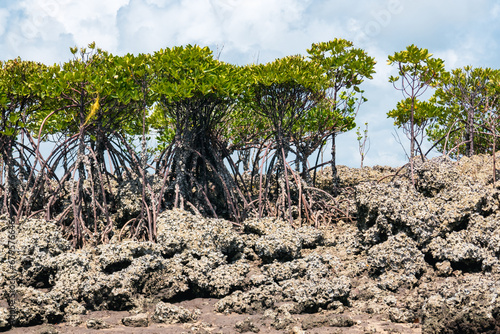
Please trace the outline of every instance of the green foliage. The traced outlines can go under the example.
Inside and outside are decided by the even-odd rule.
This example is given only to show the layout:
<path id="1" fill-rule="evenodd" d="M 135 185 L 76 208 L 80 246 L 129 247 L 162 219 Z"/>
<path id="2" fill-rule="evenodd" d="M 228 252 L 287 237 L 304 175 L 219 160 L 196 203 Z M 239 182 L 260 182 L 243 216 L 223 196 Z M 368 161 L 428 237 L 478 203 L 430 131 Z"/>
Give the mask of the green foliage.
<path id="1" fill-rule="evenodd" d="M 26 184 L 33 181 L 33 170 L 30 166 L 35 157 L 36 153 L 31 145 L 32 141 L 28 128 L 33 122 L 33 116 L 42 105 L 44 94 L 44 87 L 41 78 L 46 70 L 45 65 L 16 58 L 16 59 L 0 63 L 0 172 L 2 182 L 1 187 L 2 203 L 0 213 L 9 215 L 9 217 L 18 221 L 21 215 L 25 198 L 16 183 L 27 181 Z"/>
<path id="2" fill-rule="evenodd" d="M 83 126 L 86 132 L 93 133 L 99 129 L 105 129 L 131 135 L 140 133 L 141 126 L 139 109 L 144 97 L 141 93 L 141 83 L 138 82 L 138 78 L 144 76 L 148 66 L 148 57 L 127 55 L 122 57 L 114 56 L 90 44 L 90 52 L 85 48 L 80 49 L 73 59 L 63 64 L 50 67 L 44 82 L 46 83 L 47 93 L 51 99 L 44 105 L 44 111 L 37 115 L 40 124 L 43 119 L 50 115 L 44 128 L 44 134 L 54 134 L 63 133 L 69 135 L 78 133 Z M 146 105 L 152 103 L 151 99 L 146 98 Z"/>
<path id="3" fill-rule="evenodd" d="M 423 101 L 415 100 L 413 106 L 411 98 L 408 98 L 397 103 L 396 109 L 391 110 L 386 114 L 390 117 L 394 119 L 394 125 L 400 128 L 406 124 L 410 122 L 411 113 L 413 108 L 415 125 L 418 127 L 422 127 L 430 123 L 438 117 L 443 114 L 443 108 L 437 105 L 431 101 Z"/>
<path id="4" fill-rule="evenodd" d="M 43 96 L 43 82 L 41 79 L 47 68 L 43 65 L 38 63 L 27 61 L 23 61 L 19 58 L 5 62 L 0 62 L 0 110 L 1 114 L 0 127 L 0 135 L 15 138 L 20 130 L 28 126 L 31 121 L 34 111 L 40 108 L 41 100 Z"/>
<path id="5" fill-rule="evenodd" d="M 306 60 L 303 56 L 297 55 L 281 58 L 269 63 L 249 66 L 247 74 L 248 74 L 251 87 L 255 88 L 258 86 L 269 87 L 279 85 L 285 86 L 288 84 L 301 86 L 311 91 L 316 91 L 325 87 L 326 83 L 324 78 L 322 69 L 315 64 Z"/>
<path id="6" fill-rule="evenodd" d="M 376 63 L 373 57 L 369 57 L 365 51 L 361 49 L 353 47 L 353 43 L 344 39 L 335 39 L 328 42 L 314 43 L 308 51 L 309 59 L 321 68 L 325 77 L 328 81 L 325 91 L 328 98 L 325 104 L 321 105 L 319 110 L 323 112 L 329 113 L 328 117 L 320 117 L 327 123 L 322 123 L 332 132 L 342 132 L 352 130 L 355 126 L 354 119 L 356 115 L 358 106 L 367 100 L 362 95 L 364 91 L 359 88 L 365 79 L 372 79 L 375 72 L 374 68 Z M 321 116 L 317 114 L 314 116 Z"/>
<path id="7" fill-rule="evenodd" d="M 153 55 L 153 64 L 157 79 L 152 87 L 153 91 L 161 95 L 161 101 L 165 104 L 173 103 L 192 98 L 199 98 L 203 96 L 226 97 L 233 97 L 240 93 L 238 83 L 240 79 L 237 72 L 237 67 L 220 61 L 213 58 L 212 51 L 207 47 L 193 46 L 189 45 L 185 47 L 176 47 L 169 49 L 160 50 Z"/>
<path id="8" fill-rule="evenodd" d="M 119 111 L 119 115 L 118 119 L 120 126 L 116 129 L 127 135 L 134 136 L 141 134 L 143 122 L 141 115 L 145 111 L 148 116 L 156 101 L 156 97 L 151 88 L 154 76 L 152 64 L 152 57 L 148 54 L 141 54 L 137 55 L 127 54 L 123 56 L 108 56 L 105 73 L 96 84 L 99 94 L 107 96 L 110 104 Z M 146 131 L 148 130 L 149 122 L 146 122 Z"/>
<path id="9" fill-rule="evenodd" d="M 322 67 L 326 77 L 330 80 L 331 87 L 338 90 L 343 87 L 347 88 L 358 87 L 363 82 L 365 78 L 372 79 L 372 76 L 375 72 L 374 67 L 376 62 L 373 57 L 369 57 L 365 51 L 358 48 L 354 48 L 352 42 L 342 39 L 335 39 L 328 42 L 315 43 L 307 50 L 311 61 Z"/>
<path id="10" fill-rule="evenodd" d="M 366 155 L 370 148 L 370 144 L 368 136 L 368 124 L 369 123 L 365 122 L 365 129 L 361 132 L 360 128 L 359 126 L 356 130 L 357 139 L 358 143 L 358 149 L 360 154 L 361 160 L 360 167 L 363 168 L 364 160 L 366 156 Z"/>
<path id="11" fill-rule="evenodd" d="M 433 115 L 438 111 L 429 104 L 419 103 L 417 99 L 425 93 L 429 87 L 436 85 L 444 70 L 444 61 L 438 58 L 433 58 L 427 49 L 418 48 L 414 45 L 410 45 L 404 50 L 388 56 L 388 65 L 397 65 L 398 71 L 398 76 L 389 76 L 389 82 L 398 90 L 402 92 L 405 99 L 398 104 L 397 108 L 387 113 L 388 117 L 395 118 L 395 125 L 402 128 L 407 135 L 410 141 L 410 159 L 413 171 L 413 164 L 412 159 L 416 153 L 415 143 L 420 151 L 420 143 L 416 140 L 420 134 L 424 134 L 424 129 L 432 120 Z"/>
<path id="12" fill-rule="evenodd" d="M 263 112 L 264 110 L 273 109 L 272 102 L 274 97 L 272 93 L 294 96 L 297 94 L 316 94 L 326 88 L 327 82 L 323 75 L 322 69 L 317 66 L 313 63 L 308 61 L 302 56 L 288 56 L 266 64 L 254 65 L 249 66 L 246 73 L 250 85 L 247 92 L 247 102 L 253 107 L 258 108 L 257 112 Z M 283 100 L 283 107 L 292 107 L 297 103 L 301 104 L 307 101 L 296 99 L 294 100 Z"/>
<path id="13" fill-rule="evenodd" d="M 444 61 L 439 58 L 433 58 L 431 53 L 426 49 L 419 48 L 412 44 L 402 51 L 394 53 L 392 56 L 388 56 L 388 65 L 397 64 L 399 76 L 390 76 L 389 81 L 395 85 L 401 78 L 401 88 L 404 94 L 411 97 L 421 93 L 425 90 L 427 86 L 434 84 L 439 78 L 444 69 Z"/>
<path id="14" fill-rule="evenodd" d="M 173 141 L 175 133 L 180 133 L 191 128 L 200 127 L 218 133 L 224 132 L 228 129 L 223 126 L 230 114 L 229 110 L 243 90 L 244 78 L 239 67 L 222 62 L 213 58 L 212 51 L 207 47 L 193 46 L 189 45 L 184 47 L 176 47 L 158 51 L 152 57 L 154 80 L 151 88 L 159 104 L 155 106 L 154 111 L 150 119 L 152 126 L 160 131 L 160 139 L 164 147 Z"/>
<path id="15" fill-rule="evenodd" d="M 266 64 L 254 65 L 247 67 L 247 77 L 250 84 L 246 91 L 245 102 L 248 108 L 265 120 L 256 124 L 271 124 L 273 131 L 273 136 L 280 147 L 284 147 L 284 143 L 297 136 L 307 118 L 311 121 L 310 111 L 319 115 L 324 109 L 316 108 L 324 98 L 324 91 L 328 83 L 320 67 L 300 56 L 289 56 Z M 309 128 L 313 127 L 316 120 L 308 123 Z"/>
<path id="16" fill-rule="evenodd" d="M 451 156 L 455 157 L 480 153 L 491 153 L 491 140 L 490 135 L 492 128 L 491 120 L 496 118 L 498 111 L 500 71 L 489 68 L 474 68 L 470 65 L 463 68 L 455 69 L 444 74 L 433 98 L 443 111 L 438 115 L 436 123 L 428 132 L 429 138 L 434 141 L 439 141 L 437 147 L 440 152 L 448 152 L 456 147 L 457 149 L 451 152 Z"/>

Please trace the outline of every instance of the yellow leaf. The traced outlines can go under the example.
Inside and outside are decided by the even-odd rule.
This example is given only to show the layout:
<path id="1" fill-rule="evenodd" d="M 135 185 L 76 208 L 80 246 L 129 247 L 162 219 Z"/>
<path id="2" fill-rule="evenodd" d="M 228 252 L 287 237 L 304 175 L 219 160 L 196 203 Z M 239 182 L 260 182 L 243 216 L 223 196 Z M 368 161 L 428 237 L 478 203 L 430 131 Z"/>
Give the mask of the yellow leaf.
<path id="1" fill-rule="evenodd" d="M 94 103 L 91 105 L 90 112 L 87 117 L 85 121 L 84 125 L 88 125 L 87 124 L 94 115 L 96 114 L 100 107 L 99 101 L 99 97 L 98 95 Z"/>

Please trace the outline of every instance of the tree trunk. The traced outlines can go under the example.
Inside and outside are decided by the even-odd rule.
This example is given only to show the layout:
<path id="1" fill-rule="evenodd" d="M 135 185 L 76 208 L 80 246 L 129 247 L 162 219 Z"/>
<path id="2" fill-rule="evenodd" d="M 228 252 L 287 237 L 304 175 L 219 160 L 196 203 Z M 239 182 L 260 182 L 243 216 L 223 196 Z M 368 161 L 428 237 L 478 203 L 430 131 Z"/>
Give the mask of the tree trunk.
<path id="1" fill-rule="evenodd" d="M 148 237 L 149 241 L 154 241 L 156 237 L 156 222 L 152 218 L 152 209 L 154 211 L 154 199 L 152 195 L 151 197 L 150 204 L 151 210 L 148 210 L 147 205 L 147 195 L 146 191 L 147 185 L 147 152 L 146 129 L 146 107 L 143 103 L 142 127 L 141 150 L 141 166 L 143 178 L 142 181 L 142 211 L 143 219 L 147 219 L 148 225 Z"/>
<path id="2" fill-rule="evenodd" d="M 78 182 L 77 191 L 73 193 L 74 199 L 75 204 L 73 208 L 74 218 L 74 230 L 75 236 L 74 244 L 75 248 L 81 248 L 83 245 L 83 230 L 81 225 L 83 222 L 79 220 L 83 213 L 83 191 L 85 175 L 85 167 L 84 162 L 85 150 L 84 135 L 83 130 L 81 128 L 79 138 L 79 144 L 77 156 Z"/>
<path id="3" fill-rule="evenodd" d="M 496 180 L 496 131 L 494 127 L 493 129 L 493 186 L 495 186 Z"/>
<path id="4" fill-rule="evenodd" d="M 76 167 L 78 171 L 78 182 L 77 191 L 72 193 L 73 198 L 74 230 L 74 248 L 80 248 L 83 246 L 83 229 L 82 225 L 83 223 L 80 219 L 83 215 L 84 180 L 86 179 L 85 172 L 85 135 L 84 130 L 85 124 L 84 101 L 84 94 L 81 94 L 80 99 L 80 108 L 79 113 L 80 123 L 78 140 L 77 165 Z"/>
<path id="5" fill-rule="evenodd" d="M 336 133 L 332 133 L 332 146 L 331 153 L 332 157 L 331 161 L 332 177 L 332 181 L 335 195 L 338 194 L 338 188 L 340 184 L 340 179 L 339 181 L 338 174 L 336 164 Z"/>
<path id="6" fill-rule="evenodd" d="M 8 215 L 9 219 L 12 219 L 14 215 L 14 208 L 16 200 L 16 189 L 15 185 L 16 175 L 15 177 L 13 162 L 14 162 L 13 155 L 13 138 L 8 136 L 6 145 L 5 156 L 6 180 L 5 193 L 5 197 L 4 202 L 5 206 L 4 210 Z"/>
<path id="7" fill-rule="evenodd" d="M 411 114 L 410 125 L 411 127 L 410 132 L 411 130 L 410 139 L 410 169 L 412 185 L 415 186 L 414 171 L 414 162 L 415 142 L 416 138 L 415 137 L 415 122 L 414 118 L 415 104 L 415 99 L 413 96 L 412 98 Z"/>
<path id="8" fill-rule="evenodd" d="M 467 115 L 466 134 L 466 152 L 465 152 L 467 157 L 471 157 L 474 153 L 474 113 L 471 107 L 467 111 Z"/>
<path id="9" fill-rule="evenodd" d="M 307 158 L 308 160 L 308 155 L 303 152 L 302 153 L 301 159 L 302 171 L 302 177 L 306 184 L 311 185 L 312 183 L 312 181 L 308 167 Z"/>

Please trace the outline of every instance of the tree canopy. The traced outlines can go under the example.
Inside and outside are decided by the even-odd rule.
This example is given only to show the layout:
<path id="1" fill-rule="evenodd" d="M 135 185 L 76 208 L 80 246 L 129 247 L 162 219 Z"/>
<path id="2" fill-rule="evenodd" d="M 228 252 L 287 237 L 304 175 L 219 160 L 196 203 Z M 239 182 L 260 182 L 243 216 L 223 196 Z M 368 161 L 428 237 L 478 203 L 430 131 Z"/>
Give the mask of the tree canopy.
<path id="1" fill-rule="evenodd" d="M 303 221 L 316 222 L 327 211 L 331 217 L 343 211 L 333 204 L 332 195 L 315 190 L 316 169 L 328 163 L 332 165 L 333 183 L 338 186 L 335 157 L 337 135 L 355 128 L 358 110 L 366 100 L 362 84 L 372 78 L 375 68 L 375 59 L 343 38 L 330 41 L 312 44 L 305 55 L 290 55 L 267 63 L 239 66 L 220 61 L 207 46 L 189 45 L 165 48 L 150 54 L 113 55 L 91 44 L 84 48 L 70 48 L 72 58 L 61 64 L 48 65 L 16 59 L 0 62 L 0 150 L 1 164 L 0 183 L 2 212 L 19 221 L 20 217 L 35 215 L 58 222 L 76 248 L 88 243 L 106 242 L 114 238 L 130 238 L 155 241 L 156 219 L 163 209 L 184 208 L 205 216 L 229 218 L 237 225 L 247 217 L 273 215 L 288 219 L 293 224 Z M 388 79 L 404 98 L 386 116 L 393 118 L 395 126 L 403 128 L 410 140 L 409 161 L 417 154 L 425 158 L 422 144 L 425 134 L 439 151 L 457 157 L 479 153 L 495 153 L 498 142 L 500 75 L 498 70 L 468 67 L 446 71 L 442 60 L 434 57 L 425 49 L 412 45 L 388 57 L 388 64 L 397 66 L 398 75 Z M 328 144 L 332 147 L 331 161 L 319 163 L 320 154 Z M 133 194 L 131 202 L 121 203 L 124 193 Z M 51 150 L 42 154 L 40 146 L 51 142 Z M 432 97 L 425 100 L 428 88 L 437 89 Z M 315 162 L 310 160 L 315 152 L 318 157 Z"/>
<path id="2" fill-rule="evenodd" d="M 328 82 L 324 90 L 326 99 L 320 104 L 314 114 L 309 118 L 312 122 L 322 126 L 312 127 L 310 133 L 317 134 L 307 143 L 309 147 L 308 151 L 312 153 L 317 147 L 318 143 L 324 142 L 326 138 L 331 137 L 331 164 L 334 181 L 338 186 L 338 179 L 336 173 L 336 151 L 335 138 L 340 133 L 352 130 L 355 126 L 355 118 L 360 105 L 367 101 L 363 95 L 364 91 L 360 88 L 365 79 L 372 79 L 375 72 L 375 59 L 371 57 L 362 49 L 354 47 L 352 41 L 337 38 L 328 42 L 315 43 L 307 50 L 311 61 L 319 66 Z"/>
<path id="3" fill-rule="evenodd" d="M 410 45 L 404 50 L 388 56 L 388 65 L 397 65 L 398 71 L 398 76 L 389 76 L 389 82 L 393 84 L 394 88 L 402 92 L 405 98 L 404 102 L 398 104 L 398 108 L 388 113 L 388 116 L 396 118 L 397 122 L 405 117 L 408 121 L 404 123 L 398 123 L 402 126 L 410 141 L 410 146 L 409 157 L 410 161 L 412 182 L 414 182 L 413 175 L 413 158 L 416 152 L 416 146 L 420 149 L 420 144 L 417 140 L 418 133 L 423 133 L 423 127 L 427 124 L 426 119 L 422 117 L 428 112 L 433 110 L 424 105 L 419 106 L 421 111 L 417 123 L 415 118 L 417 99 L 423 95 L 429 87 L 436 83 L 444 69 L 444 60 L 432 57 L 428 50 L 414 45 Z M 406 104 L 410 108 L 405 108 Z"/>
<path id="4" fill-rule="evenodd" d="M 436 123 L 429 131 L 429 135 L 432 140 L 438 140 L 444 137 L 448 137 L 439 143 L 438 147 L 441 152 L 449 152 L 455 157 L 463 155 L 471 157 L 474 153 L 491 153 L 491 141 L 487 124 L 491 118 L 491 112 L 497 109 L 500 71 L 489 68 L 475 68 L 471 66 L 466 66 L 445 73 L 433 98 L 436 104 L 441 107 L 441 112 L 438 116 Z"/>

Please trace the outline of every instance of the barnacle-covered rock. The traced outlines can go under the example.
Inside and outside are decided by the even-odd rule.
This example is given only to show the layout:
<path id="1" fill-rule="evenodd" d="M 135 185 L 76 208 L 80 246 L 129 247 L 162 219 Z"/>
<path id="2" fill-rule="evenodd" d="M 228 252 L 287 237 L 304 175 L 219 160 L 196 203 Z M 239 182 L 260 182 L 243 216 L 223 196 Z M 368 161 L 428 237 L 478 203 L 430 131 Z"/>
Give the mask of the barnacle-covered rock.
<path id="1" fill-rule="evenodd" d="M 192 277 L 190 281 L 196 286 L 195 292 L 201 291 L 199 292 L 215 297 L 224 297 L 236 290 L 243 289 L 246 285 L 246 276 L 250 268 L 249 264 L 248 264 L 243 261 L 239 261 L 232 264 L 225 264 L 217 267 L 204 275 L 199 275 L 195 277 Z"/>
<path id="2" fill-rule="evenodd" d="M 330 277 L 334 274 L 334 269 L 335 259 L 327 256 L 316 254 L 312 254 L 302 259 L 297 259 L 292 261 L 280 263 L 281 262 L 276 262 L 262 266 L 262 272 L 267 276 L 271 278 L 276 282 L 292 279 L 302 278 L 307 279 L 316 279 Z"/>
<path id="3" fill-rule="evenodd" d="M 303 241 L 299 233 L 298 233 L 290 227 L 287 228 L 279 229 L 275 232 L 271 234 L 262 236 L 256 241 L 254 246 L 255 252 L 264 262 L 269 263 L 274 260 L 283 261 L 287 261 L 292 260 L 301 256 L 302 245 Z"/>
<path id="4" fill-rule="evenodd" d="M 398 168 L 386 166 L 375 166 L 371 167 L 367 166 L 362 168 L 354 168 L 341 165 L 337 165 L 337 175 L 340 180 L 340 185 L 342 188 L 349 187 L 353 187 L 361 183 L 379 181 L 386 183 L 391 181 L 391 176 L 397 174 Z M 329 166 L 317 171 L 316 182 L 317 187 L 331 193 L 334 193 L 333 177 L 331 167 Z"/>
<path id="5" fill-rule="evenodd" d="M 113 243 L 97 246 L 97 255 L 96 259 L 101 268 L 100 270 L 107 273 L 112 273 L 123 270 L 129 267 L 135 259 L 137 259 L 147 255 L 150 255 L 156 258 L 160 258 L 165 252 L 165 248 L 169 246 L 160 245 L 150 242 L 139 242 L 128 240 L 118 243 Z"/>
<path id="6" fill-rule="evenodd" d="M 338 277 L 325 279 L 327 278 L 309 280 L 293 279 L 280 282 L 280 285 L 283 290 L 283 295 L 286 300 L 291 300 L 297 302 L 301 309 L 307 311 L 316 311 L 320 308 L 325 308 L 330 304 L 336 301 L 340 301 L 346 303 L 351 289 L 350 279 L 346 277 Z"/>
<path id="7" fill-rule="evenodd" d="M 173 324 L 180 323 L 184 323 L 196 321 L 200 315 L 200 311 L 196 310 L 192 311 L 183 307 L 174 305 L 169 303 L 160 302 L 156 305 L 154 313 L 152 317 L 152 321 L 159 323 Z"/>
<path id="8" fill-rule="evenodd" d="M 315 248 L 315 247 L 323 245 L 324 243 L 325 236 L 324 235 L 324 231 L 321 230 L 317 228 L 310 226 L 304 226 L 297 229 L 297 232 L 300 236 L 302 240 L 302 248 Z"/>
<path id="9" fill-rule="evenodd" d="M 234 229 L 231 222 L 221 219 L 208 219 L 190 214 L 189 212 L 178 209 L 165 211 L 158 217 L 157 226 L 157 240 L 159 244 L 163 246 L 181 245 L 189 249 L 200 250 L 214 249 L 221 252 L 225 255 L 231 257 L 235 256 L 243 250 L 244 245 L 238 234 Z"/>
<path id="10" fill-rule="evenodd" d="M 252 218 L 246 219 L 243 223 L 243 232 L 250 234 L 255 234 L 259 236 L 269 235 L 275 233 L 280 229 L 286 229 L 291 228 L 289 222 L 283 220 L 278 218 L 265 217 L 263 218 Z"/>
<path id="11" fill-rule="evenodd" d="M 10 318 L 9 310 L 7 308 L 1 307 L 0 308 L 0 331 L 4 331 L 10 328 L 9 318 Z"/>
<path id="12" fill-rule="evenodd" d="M 0 220 L 4 227 L 0 234 L 0 275 L 3 277 L 0 282 L 5 282 L 9 279 L 5 276 L 14 269 L 18 281 L 24 285 L 39 288 L 49 287 L 53 284 L 52 280 L 54 273 L 51 258 L 67 251 L 71 248 L 70 244 L 62 235 L 61 229 L 55 223 L 39 219 L 30 219 L 26 220 L 22 220 L 19 225 L 15 225 L 15 238 L 13 243 L 14 247 L 9 250 L 8 241 L 10 231 L 6 220 Z M 8 263 L 7 259 L 14 260 L 13 267 Z"/>
<path id="13" fill-rule="evenodd" d="M 64 316 L 62 305 L 53 299 L 45 292 L 35 289 L 32 287 L 18 287 L 16 291 L 17 303 L 16 301 L 14 316 L 14 322 L 16 326 L 27 326 L 45 323 L 56 323 L 61 321 Z"/>
<path id="14" fill-rule="evenodd" d="M 245 220 L 243 226 L 243 231 L 250 235 L 256 235 L 260 237 L 252 239 L 252 246 L 257 256 L 267 263 L 277 260 L 281 262 L 285 261 L 289 261 L 300 257 L 302 248 L 314 248 L 324 243 L 324 232 L 316 228 L 309 226 L 305 226 L 295 229 L 287 222 L 280 219 L 270 218 L 263 218 L 261 219 L 254 218 Z"/>
<path id="15" fill-rule="evenodd" d="M 403 233 L 401 233 L 390 237 L 387 241 L 376 245 L 369 249 L 367 258 L 372 274 L 379 275 L 388 272 L 399 272 L 405 275 L 416 277 L 420 277 L 426 268 L 426 263 L 424 260 L 424 255 L 418 248 L 415 241 L 414 241 Z"/>
<path id="16" fill-rule="evenodd" d="M 149 325 L 149 318 L 147 314 L 138 314 L 132 316 L 126 317 L 122 319 L 122 324 L 128 327 L 148 327 Z"/>
<path id="17" fill-rule="evenodd" d="M 242 313 L 253 314 L 257 312 L 263 312 L 264 310 L 273 308 L 277 303 L 283 300 L 282 293 L 282 288 L 274 283 L 267 285 L 262 285 L 244 292 L 242 291 L 237 291 L 223 298 L 216 303 L 214 307 L 216 312 L 225 313 Z"/>
<path id="18" fill-rule="evenodd" d="M 429 333 L 449 332 L 454 333 L 498 333 L 500 327 L 500 288 L 498 285 L 498 281 L 493 278 L 478 276 L 467 276 L 469 277 L 459 279 L 450 277 L 436 287 L 435 292 L 426 299 L 422 308 L 422 332 Z"/>
<path id="19" fill-rule="evenodd" d="M 177 254 L 172 258 L 165 261 L 163 268 L 154 270 L 144 274 L 141 283 L 136 285 L 138 291 L 148 297 L 153 296 L 162 300 L 169 300 L 180 294 L 184 293 L 190 289 L 189 284 L 189 280 L 185 273 L 185 257 L 181 254 Z"/>
<path id="20" fill-rule="evenodd" d="M 491 223 L 491 208 L 498 207 L 498 190 L 475 181 L 471 176 L 461 176 L 457 168 L 457 163 L 447 159 L 437 158 L 424 163 L 416 164 L 416 188 L 407 180 L 398 180 L 392 183 L 384 184 L 365 183 L 357 187 L 356 203 L 358 216 L 358 227 L 362 235 L 362 241 L 367 248 L 382 243 L 391 236 L 403 233 L 416 242 L 416 246 L 423 251 L 425 255 L 435 256 L 438 260 L 448 260 L 452 261 L 463 258 L 469 261 L 474 257 L 476 262 L 481 258 L 486 258 L 487 254 L 479 255 L 485 243 L 494 251 L 499 243 L 494 233 L 491 242 L 483 240 L 487 234 L 498 231 L 495 224 Z M 461 246 L 467 248 L 467 254 L 460 255 L 456 253 Z M 456 245 L 455 256 L 448 250 Z M 440 251 L 442 245 L 445 249 Z"/>
<path id="21" fill-rule="evenodd" d="M 452 232 L 445 238 L 437 237 L 432 240 L 427 247 L 433 258 L 439 261 L 449 261 L 452 266 L 465 267 L 469 267 L 468 270 L 480 270 L 482 262 L 485 257 L 485 250 L 478 245 L 467 241 L 467 237 L 465 231 L 461 231 L 459 232 Z"/>

